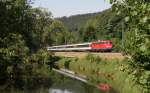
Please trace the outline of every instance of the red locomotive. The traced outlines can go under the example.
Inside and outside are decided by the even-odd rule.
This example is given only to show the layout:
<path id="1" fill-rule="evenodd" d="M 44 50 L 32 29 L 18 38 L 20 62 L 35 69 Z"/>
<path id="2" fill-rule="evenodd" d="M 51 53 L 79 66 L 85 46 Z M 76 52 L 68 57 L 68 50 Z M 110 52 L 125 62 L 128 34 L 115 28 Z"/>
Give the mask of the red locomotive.
<path id="1" fill-rule="evenodd" d="M 91 48 L 92 49 L 102 51 L 111 51 L 112 49 L 112 41 L 110 40 L 98 40 L 100 41 L 92 42 L 90 46 Z"/>
<path id="2" fill-rule="evenodd" d="M 112 41 L 110 40 L 97 40 L 99 41 L 84 43 L 76 44 L 62 45 L 57 46 L 47 47 L 47 50 L 52 51 L 111 51 L 113 46 L 112 43 Z"/>

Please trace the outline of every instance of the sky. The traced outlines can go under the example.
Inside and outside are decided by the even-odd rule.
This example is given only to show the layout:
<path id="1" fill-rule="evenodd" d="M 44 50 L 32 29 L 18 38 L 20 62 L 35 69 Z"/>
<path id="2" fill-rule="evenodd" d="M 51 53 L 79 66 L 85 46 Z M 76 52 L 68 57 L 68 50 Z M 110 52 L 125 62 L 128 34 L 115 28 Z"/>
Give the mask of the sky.
<path id="1" fill-rule="evenodd" d="M 73 15 L 80 14 L 91 13 L 98 12 L 102 11 L 111 7 L 111 6 L 108 2 L 108 0 L 34 0 L 34 4 L 31 6 L 36 7 L 42 7 L 47 9 L 52 13 L 53 17 L 57 17 L 68 16 L 66 17 Z"/>

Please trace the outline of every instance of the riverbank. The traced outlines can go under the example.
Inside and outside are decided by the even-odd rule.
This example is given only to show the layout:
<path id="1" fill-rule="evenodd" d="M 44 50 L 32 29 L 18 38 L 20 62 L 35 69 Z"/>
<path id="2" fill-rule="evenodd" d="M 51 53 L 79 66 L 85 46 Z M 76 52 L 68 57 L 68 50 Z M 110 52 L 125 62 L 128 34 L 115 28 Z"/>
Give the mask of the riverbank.
<path id="1" fill-rule="evenodd" d="M 89 54 L 85 57 L 80 59 L 78 58 L 68 58 L 64 57 L 60 60 L 59 60 L 58 64 L 60 68 L 62 68 L 70 70 L 78 74 L 82 74 L 86 76 L 88 81 L 98 85 L 98 84 L 103 83 L 105 83 L 111 86 L 120 93 L 142 93 L 142 88 L 134 82 L 134 81 L 131 75 L 130 76 L 127 70 L 128 70 L 128 63 L 127 65 L 128 60 L 126 59 L 122 60 L 122 61 L 115 59 L 109 60 L 105 59 L 101 59 L 100 57 Z"/>
<path id="2" fill-rule="evenodd" d="M 69 77 L 80 81 L 86 83 L 88 83 L 86 79 L 87 79 L 86 76 L 76 74 L 75 72 L 67 70 L 68 69 L 58 69 L 60 70 L 56 69 L 54 69 L 52 70 L 61 74 Z"/>

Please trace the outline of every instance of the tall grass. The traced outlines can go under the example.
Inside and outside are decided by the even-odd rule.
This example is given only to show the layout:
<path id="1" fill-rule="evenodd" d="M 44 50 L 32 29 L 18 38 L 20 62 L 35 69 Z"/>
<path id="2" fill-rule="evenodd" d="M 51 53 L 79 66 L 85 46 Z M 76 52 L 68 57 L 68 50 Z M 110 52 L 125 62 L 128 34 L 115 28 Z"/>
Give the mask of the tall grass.
<path id="1" fill-rule="evenodd" d="M 90 83 L 91 82 L 96 84 L 103 83 L 107 83 L 113 87 L 113 88 L 121 93 L 141 93 L 141 89 L 139 87 L 133 80 L 126 70 L 127 70 L 127 65 L 128 67 L 126 60 L 121 61 L 116 59 L 111 60 L 103 59 L 97 56 L 91 55 L 93 54 L 88 54 L 85 58 L 77 59 L 78 58 L 68 59 L 70 60 L 68 66 L 69 64 L 69 69 L 77 73 L 78 74 L 82 74 L 87 76 Z M 62 58 L 62 60 L 60 60 L 59 65 L 61 68 L 65 68 L 65 64 L 66 60 L 69 60 L 66 58 Z"/>

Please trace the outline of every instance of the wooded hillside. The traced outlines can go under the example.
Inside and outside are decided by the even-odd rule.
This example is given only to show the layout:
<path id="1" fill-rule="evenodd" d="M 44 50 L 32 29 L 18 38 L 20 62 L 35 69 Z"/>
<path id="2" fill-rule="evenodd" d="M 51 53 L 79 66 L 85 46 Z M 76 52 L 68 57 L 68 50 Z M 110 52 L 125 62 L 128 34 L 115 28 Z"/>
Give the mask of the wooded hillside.
<path id="1" fill-rule="evenodd" d="M 123 14 L 121 15 L 116 15 L 115 12 L 112 11 L 112 9 L 108 9 L 106 10 L 101 12 L 95 13 L 86 14 L 80 15 L 76 15 L 68 17 L 57 18 L 57 20 L 61 21 L 65 28 L 66 28 L 67 32 L 71 34 L 71 37 L 67 38 L 66 43 L 73 43 L 86 42 L 95 40 L 104 39 L 110 39 L 114 41 L 115 45 L 115 46 L 114 50 L 119 51 L 121 48 L 122 30 L 125 28 L 122 28 L 122 20 Z"/>
<path id="2" fill-rule="evenodd" d="M 69 17 L 63 16 L 65 17 L 55 18 L 58 20 L 62 22 L 68 29 L 72 31 L 77 30 L 77 28 L 82 27 L 80 26 L 84 24 L 88 21 L 87 20 L 91 19 L 95 17 L 101 13 L 103 12 L 99 12 L 97 13 L 91 13 L 78 15 L 74 15 Z"/>

